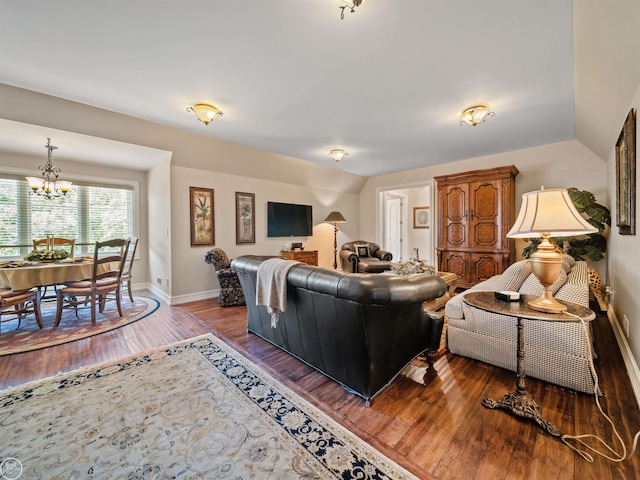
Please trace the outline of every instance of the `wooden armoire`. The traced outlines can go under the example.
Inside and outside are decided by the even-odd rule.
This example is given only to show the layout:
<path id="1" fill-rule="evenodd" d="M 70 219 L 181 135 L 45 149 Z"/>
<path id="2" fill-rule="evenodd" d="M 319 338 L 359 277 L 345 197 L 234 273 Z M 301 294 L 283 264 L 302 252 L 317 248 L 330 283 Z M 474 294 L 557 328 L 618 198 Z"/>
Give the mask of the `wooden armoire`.
<path id="1" fill-rule="evenodd" d="M 458 286 L 467 288 L 502 272 L 512 263 L 515 257 L 514 241 L 506 237 L 515 219 L 515 178 L 519 172 L 515 165 L 472 171 L 434 177 L 437 183 L 438 234 L 437 249 L 439 271 L 452 272 L 458 276 Z"/>

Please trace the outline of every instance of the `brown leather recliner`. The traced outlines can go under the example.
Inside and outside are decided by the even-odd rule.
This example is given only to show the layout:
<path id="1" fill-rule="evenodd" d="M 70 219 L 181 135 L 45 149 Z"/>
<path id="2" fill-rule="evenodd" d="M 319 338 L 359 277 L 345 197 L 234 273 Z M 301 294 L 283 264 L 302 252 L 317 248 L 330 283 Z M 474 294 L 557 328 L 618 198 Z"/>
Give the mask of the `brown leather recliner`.
<path id="1" fill-rule="evenodd" d="M 346 243 L 341 247 L 340 256 L 342 269 L 344 272 L 357 273 L 380 273 L 391 269 L 392 253 L 382 250 L 378 244 L 361 240 Z M 369 247 L 364 251 L 358 252 L 358 247 L 355 245 Z"/>

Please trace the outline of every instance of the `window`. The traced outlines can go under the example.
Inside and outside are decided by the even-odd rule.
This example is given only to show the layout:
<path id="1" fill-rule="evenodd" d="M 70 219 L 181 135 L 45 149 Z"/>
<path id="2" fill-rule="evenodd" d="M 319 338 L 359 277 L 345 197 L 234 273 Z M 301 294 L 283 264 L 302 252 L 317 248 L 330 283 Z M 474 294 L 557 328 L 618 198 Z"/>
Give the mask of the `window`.
<path id="1" fill-rule="evenodd" d="M 28 183 L 22 178 L 2 174 L 0 178 L 0 256 L 25 256 L 33 249 L 32 240 L 52 235 L 76 240 L 76 255 L 93 252 L 94 242 L 114 238 L 126 238 L 133 235 L 134 213 L 133 196 L 133 187 L 120 185 L 92 184 L 79 182 L 74 184 L 67 195 L 48 200 L 44 197 L 29 194 Z"/>

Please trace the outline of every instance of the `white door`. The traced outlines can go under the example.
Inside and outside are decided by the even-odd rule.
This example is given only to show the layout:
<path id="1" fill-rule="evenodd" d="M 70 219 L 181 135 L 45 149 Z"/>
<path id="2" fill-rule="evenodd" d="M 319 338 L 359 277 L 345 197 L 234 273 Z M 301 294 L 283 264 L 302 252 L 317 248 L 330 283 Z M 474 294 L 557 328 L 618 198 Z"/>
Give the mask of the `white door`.
<path id="1" fill-rule="evenodd" d="M 402 198 L 390 196 L 385 196 L 386 200 L 385 205 L 385 244 L 384 249 L 392 253 L 394 262 L 402 260 L 402 205 L 403 207 Z"/>

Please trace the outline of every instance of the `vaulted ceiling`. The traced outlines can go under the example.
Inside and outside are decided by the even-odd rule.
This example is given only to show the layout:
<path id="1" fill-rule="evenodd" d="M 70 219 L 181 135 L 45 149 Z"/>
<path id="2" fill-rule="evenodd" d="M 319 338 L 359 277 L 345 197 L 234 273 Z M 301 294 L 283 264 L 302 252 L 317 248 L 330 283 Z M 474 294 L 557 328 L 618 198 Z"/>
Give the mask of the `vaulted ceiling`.
<path id="1" fill-rule="evenodd" d="M 574 112 L 574 17 L 572 1 L 500 0 L 371 0 L 340 18 L 341 0 L 145 1 L 0 1 L 0 82 L 363 175 L 370 176 L 497 153 L 576 138 Z M 465 106 L 479 102 L 488 103 L 496 115 L 477 127 L 459 126 L 459 113 Z M 222 109 L 225 114 L 207 127 L 185 109 L 197 102 L 211 102 Z M 350 155 L 337 165 L 327 154 L 333 148 L 344 148 Z M 32 151 L 42 154 L 42 141 Z M 590 125 L 584 124 L 585 133 L 591 136 Z M 602 156 L 597 143 L 590 147 Z"/>

